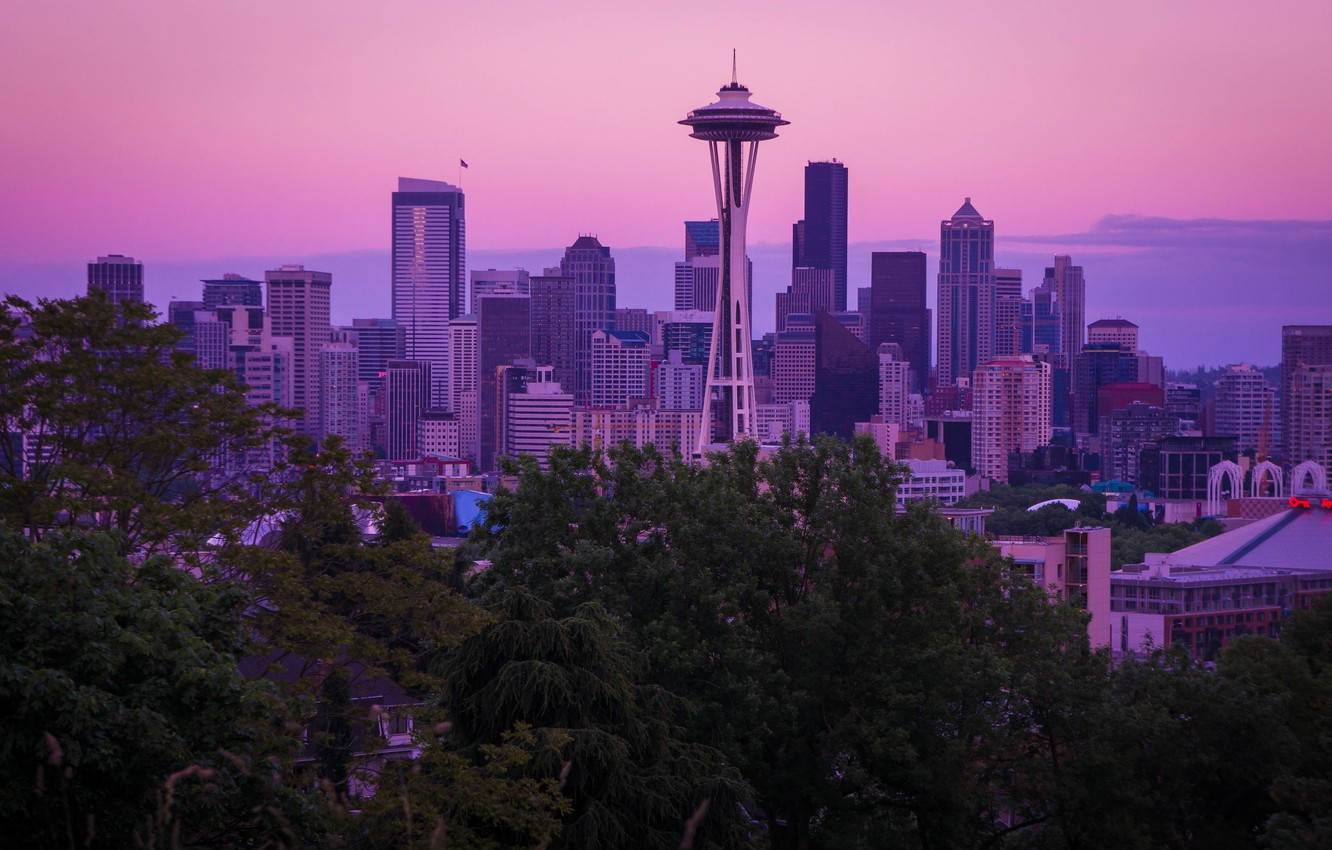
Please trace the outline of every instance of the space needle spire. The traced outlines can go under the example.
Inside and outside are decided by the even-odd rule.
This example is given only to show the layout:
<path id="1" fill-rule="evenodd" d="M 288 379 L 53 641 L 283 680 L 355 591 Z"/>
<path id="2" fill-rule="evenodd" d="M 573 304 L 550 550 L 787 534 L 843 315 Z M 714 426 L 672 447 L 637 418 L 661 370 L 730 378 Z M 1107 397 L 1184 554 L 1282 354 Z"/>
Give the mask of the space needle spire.
<path id="1" fill-rule="evenodd" d="M 749 90 L 737 81 L 734 50 L 732 83 L 722 87 L 715 102 L 692 111 L 679 123 L 691 127 L 691 137 L 708 142 L 718 214 L 721 262 L 698 446 L 700 453 L 705 447 L 756 437 L 756 413 L 749 300 L 747 296 L 746 229 L 759 141 L 776 138 L 776 127 L 788 124 L 778 112 L 751 102 Z"/>

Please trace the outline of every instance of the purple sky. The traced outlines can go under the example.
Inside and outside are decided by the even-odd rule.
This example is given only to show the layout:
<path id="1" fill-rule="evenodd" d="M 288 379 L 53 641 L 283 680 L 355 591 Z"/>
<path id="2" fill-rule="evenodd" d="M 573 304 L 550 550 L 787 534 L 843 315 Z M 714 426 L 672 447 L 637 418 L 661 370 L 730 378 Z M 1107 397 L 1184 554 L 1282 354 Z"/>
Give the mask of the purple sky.
<path id="1" fill-rule="evenodd" d="M 1049 253 L 1068 251 L 1087 268 L 1091 306 L 1142 320 L 1148 347 L 1185 360 L 1274 359 L 1276 327 L 1287 321 L 1329 321 L 1326 225 L 1241 223 L 1332 219 L 1332 113 L 1323 101 L 1332 84 L 1332 4 L 1322 0 L 1076 3 L 777 3 L 391 2 L 70 0 L 14 5 L 0 30 L 0 151 L 0 288 L 63 294 L 65 277 L 98 253 L 129 253 L 148 262 L 151 288 L 189 296 L 187 275 L 225 272 L 240 259 L 293 259 L 387 248 L 389 193 L 398 174 L 455 180 L 457 158 L 467 158 L 469 266 L 488 266 L 532 248 L 548 263 L 580 232 L 596 233 L 620 255 L 626 303 L 666 304 L 670 266 L 630 272 L 630 246 L 678 246 L 681 220 L 711 215 L 705 148 L 674 123 L 726 81 L 732 46 L 756 101 L 781 111 L 793 124 L 761 150 L 750 234 L 761 269 L 757 326 L 770 325 L 771 292 L 784 283 L 779 255 L 801 210 L 801 168 L 806 160 L 837 157 L 850 167 L 850 240 L 937 248 L 937 224 L 969 194 L 1000 231 L 999 260 L 1024 267 L 1028 287 Z M 1224 324 L 1225 331 L 1180 339 L 1175 321 L 1197 322 L 1199 312 Z M 1131 234 L 1103 222 L 1111 214 L 1141 216 Z M 357 282 L 372 288 L 385 282 L 386 262 Z M 1154 344 L 1149 316 L 1169 316 Z M 1233 219 L 1198 232 L 1193 219 Z M 851 279 L 864 281 L 853 248 Z M 265 262 L 233 269 L 258 274 Z"/>

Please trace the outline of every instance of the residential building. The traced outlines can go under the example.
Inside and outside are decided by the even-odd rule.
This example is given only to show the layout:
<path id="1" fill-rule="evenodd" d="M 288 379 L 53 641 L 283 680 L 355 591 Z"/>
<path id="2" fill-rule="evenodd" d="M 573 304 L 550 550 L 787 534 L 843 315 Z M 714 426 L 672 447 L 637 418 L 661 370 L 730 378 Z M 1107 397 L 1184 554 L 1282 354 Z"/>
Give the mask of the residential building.
<path id="1" fill-rule="evenodd" d="M 564 391 L 559 383 L 553 380 L 554 371 L 551 367 L 534 365 L 528 360 L 519 365 L 501 367 L 505 391 L 503 408 L 499 423 L 503 436 L 503 454 L 513 457 L 532 456 L 543 469 L 548 467 L 550 450 L 556 445 L 569 445 L 573 431 L 573 394 Z"/>
<path id="2" fill-rule="evenodd" d="M 1085 310 L 1085 280 L 1082 267 L 1072 265 L 1070 256 L 1056 255 L 1053 260 L 1054 265 L 1045 269 L 1045 278 L 1042 285 L 1053 293 L 1058 306 L 1060 321 L 1060 352 L 1066 355 L 1070 362 L 1081 352 L 1084 346 Z M 1136 349 L 1136 344 L 1128 348 L 1129 352 Z"/>
<path id="3" fill-rule="evenodd" d="M 976 369 L 972 382 L 971 459 L 980 475 L 1001 482 L 1007 482 L 1009 452 L 1030 452 L 1049 443 L 1051 436 L 1051 381 L 1049 364 L 1033 360 L 1029 354 L 992 359 Z"/>
<path id="4" fill-rule="evenodd" d="M 811 430 L 811 421 L 810 406 L 807 400 L 801 399 L 788 402 L 779 402 L 760 404 L 756 407 L 757 439 L 762 443 L 780 443 L 784 436 L 789 436 L 793 442 L 802 436 L 809 438 Z"/>
<path id="5" fill-rule="evenodd" d="M 994 331 L 993 342 L 994 354 L 998 356 L 1016 355 L 1022 353 L 1022 325 L 1021 306 L 1023 302 L 1022 291 L 1022 275 L 1020 269 L 1005 269 L 995 268 L 994 273 Z"/>
<path id="6" fill-rule="evenodd" d="M 907 469 L 907 474 L 896 490 L 897 505 L 904 506 L 910 502 L 929 499 L 943 506 L 953 506 L 966 496 L 966 473 L 945 460 L 937 459 L 907 459 L 900 461 Z"/>
<path id="7" fill-rule="evenodd" d="M 1090 614 L 1087 631 L 1092 649 L 1110 646 L 1112 639 L 1112 610 L 1111 533 L 1110 528 L 1074 526 L 1062 534 L 1049 537 L 997 537 L 993 543 L 1003 557 L 1012 558 L 1014 570 L 1025 574 L 1035 583 L 1045 587 L 1053 598 L 1067 601 Z"/>
<path id="8" fill-rule="evenodd" d="M 1072 406 L 1072 426 L 1076 433 L 1084 435 L 1096 435 L 1099 430 L 1101 413 L 1099 408 L 1100 390 L 1107 385 L 1121 383 L 1137 383 L 1138 367 L 1135 352 L 1119 345 L 1106 343 L 1096 346 L 1087 345 L 1073 359 Z"/>
<path id="9" fill-rule="evenodd" d="M 449 355 L 448 407 L 458 418 L 460 447 L 458 457 L 476 461 L 479 442 L 479 393 L 478 324 L 475 315 L 469 314 L 448 321 Z"/>
<path id="10" fill-rule="evenodd" d="M 679 310 L 668 313 L 662 328 L 664 352 L 668 355 L 673 351 L 679 351 L 684 363 L 706 365 L 710 349 L 714 319 L 714 315 L 711 311 Z"/>
<path id="11" fill-rule="evenodd" d="M 1332 364 L 1314 365 L 1302 364 L 1294 370 L 1291 378 L 1288 414 L 1286 418 L 1290 428 L 1290 434 L 1287 455 L 1293 464 L 1314 461 L 1325 469 L 1332 469 Z"/>
<path id="12" fill-rule="evenodd" d="M 1292 402 L 1294 375 L 1299 366 L 1332 365 L 1332 324 L 1322 325 L 1288 325 L 1282 327 L 1282 366 L 1281 407 L 1283 412 L 1282 425 L 1282 443 L 1290 460 L 1297 463 L 1301 460 L 1291 450 L 1295 439 L 1293 413 L 1295 406 Z"/>
<path id="13" fill-rule="evenodd" d="M 879 345 L 877 351 L 879 377 L 878 386 L 879 415 L 887 422 L 895 423 L 901 430 L 909 427 L 908 402 L 910 395 L 910 377 L 909 372 L 911 364 L 904 359 L 901 346 L 894 342 L 884 342 Z"/>
<path id="14" fill-rule="evenodd" d="M 668 456 L 673 455 L 685 458 L 693 458 L 699 451 L 698 438 L 703 417 L 700 410 L 667 410 L 643 406 L 630 408 L 575 407 L 572 412 L 573 424 L 573 446 L 588 445 L 600 451 L 627 441 L 639 449 L 652 445 Z"/>
<path id="15" fill-rule="evenodd" d="M 664 409 L 678 409 L 701 410 L 704 385 L 703 365 L 683 362 L 681 351 L 673 350 L 668 353 L 667 360 L 658 367 L 658 407 Z"/>
<path id="16" fill-rule="evenodd" d="M 1234 436 L 1237 440 L 1237 449 L 1242 452 L 1268 448 L 1271 430 L 1276 423 L 1275 392 L 1261 371 L 1246 363 L 1228 365 L 1216 383 L 1215 434 L 1219 436 Z"/>
<path id="17" fill-rule="evenodd" d="M 460 458 L 461 444 L 460 420 L 456 414 L 448 411 L 433 409 L 423 411 L 420 416 L 418 427 L 418 443 L 417 458 Z"/>
<path id="18" fill-rule="evenodd" d="M 613 407 L 624 406 L 635 400 L 646 400 L 649 396 L 648 381 L 650 354 L 647 335 L 638 331 L 600 330 L 592 334 L 592 370 L 591 407 Z"/>

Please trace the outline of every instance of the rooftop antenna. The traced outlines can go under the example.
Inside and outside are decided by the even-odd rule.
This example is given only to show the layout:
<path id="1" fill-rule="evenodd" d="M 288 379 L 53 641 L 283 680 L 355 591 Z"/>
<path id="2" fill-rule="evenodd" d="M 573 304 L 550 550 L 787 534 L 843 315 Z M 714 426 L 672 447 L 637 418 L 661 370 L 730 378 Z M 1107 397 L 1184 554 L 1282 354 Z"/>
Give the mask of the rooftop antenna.
<path id="1" fill-rule="evenodd" d="M 738 85 L 737 73 L 736 68 L 736 50 L 737 49 L 733 48 L 733 54 L 732 85 Z"/>

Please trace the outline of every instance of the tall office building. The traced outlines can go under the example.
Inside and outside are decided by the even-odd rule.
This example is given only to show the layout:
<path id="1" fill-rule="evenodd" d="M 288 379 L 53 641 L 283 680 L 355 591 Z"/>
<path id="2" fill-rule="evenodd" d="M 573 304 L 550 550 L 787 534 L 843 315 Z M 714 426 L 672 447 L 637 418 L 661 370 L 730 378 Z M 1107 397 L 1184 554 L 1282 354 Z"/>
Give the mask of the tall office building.
<path id="1" fill-rule="evenodd" d="M 259 307 L 263 306 L 263 282 L 246 278 L 240 274 L 226 273 L 219 279 L 202 279 L 202 295 L 204 308 L 210 310 L 225 306 L 248 306 Z"/>
<path id="2" fill-rule="evenodd" d="M 87 265 L 87 293 L 102 292 L 112 304 L 118 304 L 126 302 L 140 304 L 144 302 L 143 265 L 129 256 L 114 254 L 100 257 L 93 263 Z"/>
<path id="3" fill-rule="evenodd" d="M 791 328 L 775 335 L 772 365 L 772 403 L 808 402 L 815 390 L 815 334 L 812 326 L 807 325 L 797 328 Z"/>
<path id="4" fill-rule="evenodd" d="M 995 268 L 994 332 L 993 347 L 995 356 L 1011 356 L 1021 353 L 1021 335 L 1022 276 L 1020 269 L 1005 269 Z"/>
<path id="5" fill-rule="evenodd" d="M 1086 346 L 1099 346 L 1107 344 L 1118 345 L 1130 351 L 1136 351 L 1139 347 L 1139 327 L 1133 322 L 1120 318 L 1113 319 L 1103 319 L 1090 323 L 1087 327 Z"/>
<path id="6" fill-rule="evenodd" d="M 300 417 L 294 424 L 297 430 L 314 439 L 318 439 L 319 415 L 319 352 L 323 344 L 329 341 L 331 273 L 308 271 L 301 265 L 283 265 L 278 269 L 264 272 L 271 336 L 292 338 L 293 344 L 293 371 L 294 389 L 292 402 Z"/>
<path id="7" fill-rule="evenodd" d="M 184 334 L 178 342 L 176 347 L 178 351 L 193 352 L 195 348 L 194 337 L 194 314 L 198 311 L 205 309 L 203 301 L 185 300 L 173 300 L 168 302 L 167 313 L 168 322 Z"/>
<path id="8" fill-rule="evenodd" d="M 590 407 L 619 407 L 628 405 L 631 400 L 646 399 L 649 395 L 648 381 L 650 358 L 649 340 L 646 334 L 637 331 L 599 330 L 592 335 L 592 379 Z"/>
<path id="9" fill-rule="evenodd" d="M 474 311 L 477 297 L 494 294 L 513 294 L 526 295 L 530 294 L 530 276 L 526 269 L 501 269 L 471 270 L 470 275 L 470 287 L 469 304 Z"/>
<path id="10" fill-rule="evenodd" d="M 1288 417 L 1291 429 L 1288 456 L 1291 463 L 1296 464 L 1311 460 L 1332 471 L 1332 364 L 1312 365 L 1300 364 L 1291 376 L 1291 388 Z"/>
<path id="11" fill-rule="evenodd" d="M 736 80 L 733 69 L 733 80 L 719 91 L 717 101 L 692 111 L 679 123 L 691 127 L 691 137 L 704 141 L 709 145 L 715 200 L 718 207 L 720 276 L 714 310 L 714 327 L 706 366 L 707 376 L 698 447 L 744 439 L 756 435 L 754 416 L 756 402 L 752 356 L 750 293 L 742 293 L 739 282 L 749 277 L 745 247 L 747 225 L 759 141 L 776 138 L 776 127 L 787 124 L 778 113 L 750 101 L 750 91 Z"/>
<path id="12" fill-rule="evenodd" d="M 494 470 L 497 456 L 502 449 L 502 433 L 499 429 L 499 409 L 501 402 L 500 367 L 512 365 L 515 360 L 531 358 L 530 297 L 515 295 L 492 295 L 477 299 L 477 375 L 478 414 L 476 460 L 481 471 Z"/>
<path id="13" fill-rule="evenodd" d="M 1014 452 L 1030 452 L 1049 443 L 1051 435 L 1051 392 L 1050 365 L 1025 355 L 1010 357 L 994 358 L 975 369 L 972 382 L 973 400 L 971 427 L 971 460 L 978 473 L 995 481 L 1007 483 L 1009 453 Z"/>
<path id="14" fill-rule="evenodd" d="M 1073 359 L 1072 384 L 1071 424 L 1077 434 L 1094 435 L 1098 433 L 1103 413 L 1100 408 L 1100 390 L 1110 384 L 1137 384 L 1138 366 L 1136 353 L 1119 345 L 1105 343 L 1095 347 L 1087 346 Z"/>
<path id="15" fill-rule="evenodd" d="M 810 398 L 811 428 L 813 434 L 833 434 L 845 440 L 853 439 L 856 422 L 865 422 L 878 413 L 879 358 L 832 314 L 821 312 L 814 315 L 814 391 Z"/>
<path id="16" fill-rule="evenodd" d="M 1231 363 L 1216 381 L 1216 437 L 1235 437 L 1235 447 L 1242 452 L 1261 449 L 1264 459 L 1270 446 L 1271 433 L 1276 423 L 1276 393 L 1262 373 L 1247 363 Z"/>
<path id="17" fill-rule="evenodd" d="M 977 367 L 990 359 L 993 349 L 994 270 L 993 266 L 994 222 L 983 218 L 967 198 L 950 220 L 941 221 L 941 251 L 938 278 L 938 385 L 943 386 L 955 385 L 957 378 L 969 378 Z"/>
<path id="18" fill-rule="evenodd" d="M 776 330 L 780 332 L 786 329 L 786 318 L 789 313 L 800 313 L 813 314 L 817 312 L 834 312 L 835 290 L 834 270 L 802 266 L 792 269 L 791 283 L 784 292 L 779 292 L 775 294 Z"/>
<path id="19" fill-rule="evenodd" d="M 232 368 L 230 356 L 231 338 L 231 327 L 229 322 L 220 317 L 216 311 L 200 310 L 194 312 L 192 324 L 193 351 L 196 365 L 203 369 L 225 370 Z"/>
<path id="20" fill-rule="evenodd" d="M 329 342 L 322 346 L 319 354 L 320 384 L 320 420 L 319 437 L 321 442 L 332 436 L 338 436 L 348 450 L 357 451 L 361 445 L 359 398 L 359 370 L 357 345 L 350 342 Z"/>
<path id="21" fill-rule="evenodd" d="M 450 355 L 448 393 L 449 408 L 458 418 L 460 457 L 475 461 L 478 444 L 479 410 L 478 387 L 478 327 L 475 315 L 469 315 L 450 320 L 448 329 Z"/>
<path id="22" fill-rule="evenodd" d="M 1332 364 L 1332 325 L 1288 325 L 1282 327 L 1282 377 L 1281 394 L 1282 426 L 1281 430 L 1282 442 L 1288 460 L 1296 464 L 1305 459 L 1297 457 L 1293 451 L 1297 421 L 1294 417 L 1295 401 L 1293 397 L 1295 372 L 1302 366 L 1318 366 Z"/>
<path id="23" fill-rule="evenodd" d="M 391 254 L 391 316 L 403 329 L 405 358 L 432 363 L 431 406 L 443 406 L 446 399 L 448 356 L 447 322 L 465 313 L 465 198 L 461 189 L 441 181 L 399 178 L 397 191 L 392 193 L 391 208 L 392 245 Z"/>
<path id="24" fill-rule="evenodd" d="M 583 235 L 567 248 L 561 262 L 561 275 L 573 278 L 575 297 L 574 337 L 575 372 L 572 390 L 579 403 L 586 403 L 591 391 L 591 344 L 594 331 L 612 329 L 616 304 L 615 263 L 608 247 L 602 245 L 595 236 Z"/>
<path id="25" fill-rule="evenodd" d="M 882 343 L 897 343 L 910 366 L 911 388 L 922 393 L 927 387 L 930 369 L 930 328 L 929 313 L 926 303 L 926 255 L 922 252 L 873 252 L 871 256 L 871 281 L 867 320 L 867 340 L 871 349 L 877 351 Z"/>
<path id="26" fill-rule="evenodd" d="M 1067 372 L 1068 359 L 1063 357 L 1060 348 L 1060 328 L 1059 307 L 1052 290 L 1041 286 L 1031 289 L 1030 297 L 1020 302 L 1020 353 L 1035 354 L 1061 354 L 1060 361 Z"/>
<path id="27" fill-rule="evenodd" d="M 420 422 L 423 414 L 430 408 L 429 399 L 432 383 L 430 361 L 393 360 L 388 362 L 387 375 L 387 456 L 390 461 L 406 461 L 418 459 L 420 446 Z"/>
<path id="28" fill-rule="evenodd" d="M 714 320 L 714 314 L 710 311 L 672 311 L 667 314 L 662 329 L 664 352 L 669 355 L 671 351 L 679 351 L 684 363 L 706 364 L 710 349 Z"/>
<path id="29" fill-rule="evenodd" d="M 797 238 L 793 246 L 793 267 L 805 266 L 832 270 L 834 281 L 834 311 L 847 311 L 847 221 L 848 173 L 845 165 L 835 160 L 824 162 L 808 162 L 804 174 L 804 219 L 795 226 Z"/>
<path id="30" fill-rule="evenodd" d="M 617 330 L 634 331 L 640 331 L 648 337 L 650 344 L 655 345 L 660 342 L 659 326 L 656 316 L 643 308 L 618 308 L 614 311 L 613 328 Z"/>
<path id="31" fill-rule="evenodd" d="M 1058 304 L 1060 320 L 1060 351 L 1068 356 L 1070 363 L 1084 347 L 1085 311 L 1085 281 L 1082 267 L 1072 265 L 1070 256 L 1055 255 L 1053 266 L 1045 268 L 1045 275 L 1042 286 L 1052 292 Z"/>
<path id="32" fill-rule="evenodd" d="M 577 362 L 575 347 L 575 322 L 576 310 L 575 281 L 573 277 L 562 274 L 560 268 L 548 268 L 542 275 L 530 277 L 532 357 L 539 364 L 551 366 L 554 370 L 554 381 L 571 393 L 576 382 Z"/>
<path id="33" fill-rule="evenodd" d="M 388 361 L 404 359 L 405 346 L 403 330 L 395 320 L 382 318 L 354 318 L 351 325 L 342 326 L 338 329 L 355 343 L 358 351 L 358 380 L 383 388 Z"/>
<path id="34" fill-rule="evenodd" d="M 557 445 L 569 445 L 572 435 L 574 398 L 554 378 L 553 370 L 549 366 L 535 365 L 529 359 L 519 364 L 500 367 L 502 394 L 498 425 L 502 437 L 500 452 L 509 457 L 532 456 L 542 468 L 548 468 L 550 450 Z"/>
<path id="35" fill-rule="evenodd" d="M 1102 479 L 1123 481 L 1139 486 L 1142 480 L 1140 457 L 1145 447 L 1158 445 L 1163 439 L 1177 434 L 1180 423 L 1178 418 L 1162 407 L 1135 401 L 1122 408 L 1114 410 L 1104 417 L 1101 432 Z"/>
<path id="36" fill-rule="evenodd" d="M 684 221 L 685 243 L 684 258 L 685 262 L 689 262 L 699 257 L 712 256 L 718 256 L 720 251 L 720 232 L 718 219 L 713 219 L 706 221 Z"/>

